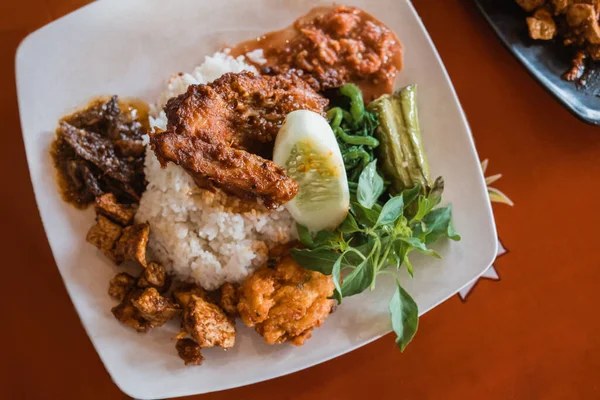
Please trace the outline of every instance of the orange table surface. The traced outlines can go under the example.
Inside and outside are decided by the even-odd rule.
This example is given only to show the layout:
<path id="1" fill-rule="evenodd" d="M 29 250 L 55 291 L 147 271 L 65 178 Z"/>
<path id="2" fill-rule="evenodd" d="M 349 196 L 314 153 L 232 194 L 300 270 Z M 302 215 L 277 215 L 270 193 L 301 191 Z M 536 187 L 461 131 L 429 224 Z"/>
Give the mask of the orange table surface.
<path id="1" fill-rule="evenodd" d="M 500 43 L 469 0 L 413 0 L 415 6 L 442 57 L 471 126 L 480 157 L 490 159 L 488 174 L 503 173 L 504 177 L 495 185 L 513 199 L 516 206 L 494 205 L 499 237 L 508 252 L 497 259 L 488 279 L 480 280 L 465 299 L 457 295 L 422 317 L 418 334 L 404 354 L 398 351 L 390 334 L 356 351 L 303 371 L 255 385 L 201 396 L 205 400 L 281 398 L 299 399 L 599 399 L 600 393 L 600 259 L 597 252 L 600 217 L 597 212 L 600 177 L 600 128 L 585 125 L 567 112 L 536 83 Z M 56 268 L 41 223 L 31 187 L 20 130 L 14 75 L 14 56 L 17 45 L 28 33 L 85 4 L 87 0 L 4 0 L 0 6 L 1 116 L 4 140 L 0 157 L 2 219 L 0 223 L 2 294 L 2 352 L 0 397 L 8 399 L 127 399 L 112 382 L 79 321 Z"/>

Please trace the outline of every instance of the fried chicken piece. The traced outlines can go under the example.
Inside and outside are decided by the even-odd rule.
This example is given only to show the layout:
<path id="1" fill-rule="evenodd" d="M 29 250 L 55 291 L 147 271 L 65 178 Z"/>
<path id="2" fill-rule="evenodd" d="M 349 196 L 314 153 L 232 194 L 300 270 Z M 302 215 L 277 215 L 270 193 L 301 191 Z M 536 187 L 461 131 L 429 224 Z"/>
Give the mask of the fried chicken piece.
<path id="1" fill-rule="evenodd" d="M 132 300 L 141 293 L 139 290 L 134 290 L 129 292 L 121 302 L 121 303 L 111 309 L 113 314 L 121 323 L 134 329 L 138 332 L 146 332 L 154 326 L 140 314 L 142 313 L 137 308 L 132 305 Z"/>
<path id="2" fill-rule="evenodd" d="M 226 74 L 208 85 L 191 85 L 184 94 L 169 100 L 165 108 L 168 122 L 166 131 L 151 134 L 150 143 L 162 166 L 172 162 L 182 166 L 195 180 L 198 185 L 203 188 L 218 187 L 231 194 L 246 199 L 261 198 L 268 207 L 276 207 L 292 199 L 299 188 L 284 170 L 268 160 L 272 152 L 272 144 L 285 117 L 289 112 L 300 109 L 310 110 L 322 114 L 328 101 L 294 75 L 262 76 L 247 72 Z"/>
<path id="3" fill-rule="evenodd" d="M 124 226 L 129 225 L 133 219 L 135 212 L 135 210 L 117 202 L 115 195 L 112 193 L 107 193 L 95 198 L 95 208 L 97 213 L 103 215 Z"/>
<path id="4" fill-rule="evenodd" d="M 268 344 L 282 343 L 288 340 L 294 345 L 300 346 L 311 337 L 313 328 L 321 326 L 331 311 L 335 301 L 328 298 L 334 293 L 334 286 L 331 276 L 326 276 L 317 272 L 306 270 L 299 266 L 290 255 L 283 256 L 273 269 L 266 267 L 260 268 L 244 281 L 240 289 L 240 297 L 238 308 L 242 321 L 248 326 L 254 326 L 257 332 L 262 335 Z"/>
<path id="5" fill-rule="evenodd" d="M 108 294 L 114 299 L 120 302 L 124 300 L 128 293 L 134 289 L 136 285 L 136 278 L 124 272 L 122 272 L 117 274 L 110 280 L 109 285 Z"/>
<path id="6" fill-rule="evenodd" d="M 538 9 L 532 17 L 527 17 L 526 20 L 528 26 L 529 32 L 530 37 L 535 40 L 551 40 L 557 33 L 557 27 L 552 15 L 548 10 L 544 9 Z"/>
<path id="7" fill-rule="evenodd" d="M 212 347 L 219 346 L 225 348 L 233 347 L 235 343 L 235 338 L 236 330 L 233 321 L 225 314 L 223 310 L 216 305 L 207 301 L 200 297 L 193 295 L 192 294 L 182 316 L 182 328 L 202 347 Z"/>
<path id="8" fill-rule="evenodd" d="M 123 233 L 123 228 L 109 220 L 109 219 L 102 215 L 97 215 L 96 224 L 90 228 L 87 234 L 86 239 L 87 242 L 97 247 L 103 253 L 112 260 L 116 260 L 115 249 L 115 245 Z"/>
<path id="9" fill-rule="evenodd" d="M 150 226 L 146 223 L 127 226 L 123 231 L 122 235 L 116 245 L 115 252 L 117 263 L 119 264 L 125 261 L 135 261 L 147 268 L 146 255 L 146 248 L 148 241 Z"/>
<path id="10" fill-rule="evenodd" d="M 183 359 L 186 365 L 202 365 L 204 358 L 201 354 L 201 347 L 194 340 L 187 338 L 182 339 L 178 339 L 176 343 L 176 348 L 181 359 Z"/>
<path id="11" fill-rule="evenodd" d="M 147 266 L 143 271 L 137 282 L 137 286 L 140 288 L 144 288 L 151 287 L 156 288 L 158 292 L 162 293 L 166 292 L 169 288 L 170 284 L 170 278 L 163 266 L 157 263 L 153 262 L 149 262 Z"/>
<path id="12" fill-rule="evenodd" d="M 178 305 L 172 302 L 167 298 L 162 296 L 155 288 L 147 288 L 132 298 L 131 303 L 139 312 L 141 317 L 148 321 L 152 327 L 158 327 L 163 325 L 168 321 L 175 317 L 181 310 Z"/>
<path id="13" fill-rule="evenodd" d="M 220 291 L 220 298 L 219 305 L 229 316 L 234 317 L 238 316 L 237 305 L 239 301 L 239 296 L 238 289 L 233 283 L 227 282 L 221 286 Z"/>

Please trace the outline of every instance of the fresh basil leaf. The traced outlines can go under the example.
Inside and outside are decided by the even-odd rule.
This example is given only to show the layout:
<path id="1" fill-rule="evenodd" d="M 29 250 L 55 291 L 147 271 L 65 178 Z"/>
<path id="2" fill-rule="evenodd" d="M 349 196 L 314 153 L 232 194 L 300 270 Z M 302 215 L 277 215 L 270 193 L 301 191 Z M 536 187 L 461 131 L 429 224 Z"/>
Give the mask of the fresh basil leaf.
<path id="1" fill-rule="evenodd" d="M 332 231 L 324 231 L 326 230 L 322 231 L 317 232 L 317 233 L 313 239 L 314 243 L 314 247 L 317 248 L 322 246 L 326 246 L 331 244 L 337 242 L 339 238 L 337 233 Z"/>
<path id="2" fill-rule="evenodd" d="M 400 283 L 396 279 L 396 290 L 389 304 L 389 308 L 391 315 L 392 327 L 397 336 L 396 342 L 401 351 L 403 351 L 413 338 L 417 331 L 418 327 L 418 307 L 416 303 L 408 293 L 401 287 Z"/>
<path id="3" fill-rule="evenodd" d="M 394 223 L 402 214 L 404 204 L 402 195 L 393 197 L 387 201 L 384 205 L 380 214 L 377 221 L 377 225 L 385 225 Z"/>
<path id="4" fill-rule="evenodd" d="M 442 194 L 444 189 L 444 180 L 440 175 L 434 182 L 429 192 L 427 197 L 430 203 L 431 208 L 433 208 L 439 204 L 442 198 Z"/>
<path id="5" fill-rule="evenodd" d="M 410 205 L 414 200 L 416 200 L 420 192 L 421 188 L 422 187 L 418 184 L 413 187 L 413 188 L 403 190 L 401 194 L 403 198 L 405 207 Z"/>
<path id="6" fill-rule="evenodd" d="M 355 218 L 353 217 L 351 213 L 348 213 L 348 214 L 338 229 L 340 232 L 345 233 L 351 233 L 360 232 L 361 230 L 358 226 L 358 225 Z"/>
<path id="7" fill-rule="evenodd" d="M 356 202 L 351 203 L 351 208 L 353 213 L 356 218 L 356 221 L 360 224 L 367 227 L 373 227 L 377 222 L 378 216 L 379 218 L 379 213 L 375 210 L 363 207 L 360 203 Z"/>
<path id="8" fill-rule="evenodd" d="M 357 193 L 357 199 L 360 204 L 367 209 L 371 209 L 378 199 L 384 190 L 384 181 L 377 171 L 377 160 L 373 160 L 364 168 L 359 177 Z"/>
<path id="9" fill-rule="evenodd" d="M 296 263 L 297 263 L 302 267 L 306 269 L 319 272 L 325 275 L 331 275 L 334 264 L 340 255 L 333 251 L 325 249 L 316 249 L 312 250 L 306 249 L 292 249 L 291 253 Z"/>
<path id="10" fill-rule="evenodd" d="M 341 286 L 341 290 L 343 297 L 349 297 L 361 293 L 371 285 L 374 277 L 374 269 L 369 260 L 365 260 L 360 264 L 349 274 L 344 278 Z"/>
<path id="11" fill-rule="evenodd" d="M 436 241 L 442 236 L 446 236 L 451 239 L 456 241 L 460 240 L 460 236 L 456 232 L 452 224 L 452 209 L 451 204 L 447 206 L 434 209 L 424 217 L 420 224 L 415 225 L 413 229 L 413 235 L 422 239 L 425 244 L 430 244 Z"/>
<path id="12" fill-rule="evenodd" d="M 304 226 L 300 224 L 296 224 L 296 226 L 300 242 L 304 245 L 309 248 L 313 248 L 314 246 L 313 238 L 311 232 Z"/>
<path id="13" fill-rule="evenodd" d="M 405 242 L 413 248 L 422 253 L 426 255 L 432 256 L 436 258 L 442 258 L 435 250 L 427 248 L 426 244 L 417 237 L 408 237 L 406 238 L 401 238 L 398 240 Z"/>
<path id="14" fill-rule="evenodd" d="M 344 254 L 341 254 L 334 263 L 331 274 L 335 289 L 334 296 L 337 300 L 338 304 L 341 304 L 342 300 L 342 290 L 340 286 L 341 263 L 344 256 Z"/>

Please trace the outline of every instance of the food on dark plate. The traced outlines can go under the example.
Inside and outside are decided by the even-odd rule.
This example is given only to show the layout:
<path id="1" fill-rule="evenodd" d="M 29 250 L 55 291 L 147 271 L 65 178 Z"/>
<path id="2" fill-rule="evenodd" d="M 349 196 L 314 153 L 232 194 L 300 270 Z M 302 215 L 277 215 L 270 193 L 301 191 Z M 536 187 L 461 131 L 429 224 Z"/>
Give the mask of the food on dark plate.
<path id="1" fill-rule="evenodd" d="M 322 113 L 328 101 L 294 75 L 262 76 L 247 72 L 236 74 L 229 73 L 207 85 L 191 85 L 185 93 L 168 101 L 165 110 L 168 122 L 166 131 L 151 134 L 151 145 L 162 165 L 172 161 L 181 166 L 192 175 L 199 186 L 204 187 L 216 186 L 236 196 L 248 199 L 261 198 L 268 208 L 276 207 L 290 200 L 297 193 L 297 186 L 284 170 L 265 157 L 269 157 L 272 150 L 272 143 L 286 114 L 296 109 L 306 109 Z"/>
<path id="2" fill-rule="evenodd" d="M 394 33 L 374 17 L 355 7 L 333 6 L 315 8 L 291 26 L 210 56 L 191 74 L 175 74 L 150 114 L 116 98 L 96 100 L 84 109 L 61 120 L 52 152 L 65 200 L 82 207 L 95 202 L 96 220 L 85 239 L 121 269 L 109 282 L 108 295 L 119 303 L 110 310 L 119 322 L 140 333 L 165 325 L 181 326 L 174 338 L 177 353 L 187 366 L 203 364 L 202 347 L 232 348 L 236 341 L 236 318 L 255 330 L 268 344 L 289 343 L 301 347 L 344 299 L 374 288 L 379 275 L 404 267 L 413 274 L 408 254 L 415 250 L 428 255 L 440 256 L 427 246 L 443 237 L 460 240 L 453 228 L 451 206 L 439 206 L 443 189 L 441 177 L 431 183 L 420 134 L 414 85 L 392 93 L 395 78 L 402 65 L 402 46 Z M 418 306 L 397 280 L 389 307 L 398 346 L 403 350 L 417 332 Z M 546 9 L 536 11 L 536 35 L 541 38 L 554 36 Z M 148 147 L 141 138 L 148 134 Z"/>
<path id="3" fill-rule="evenodd" d="M 57 168 L 62 195 L 65 200 L 79 207 L 84 207 L 93 202 L 95 198 L 106 193 L 113 193 L 121 203 L 137 203 L 144 188 L 143 162 L 145 150 L 142 139 L 147 127 L 147 106 L 138 101 L 120 101 L 116 95 L 109 99 L 99 98 L 93 101 L 85 108 L 61 119 L 51 151 L 55 167 Z"/>
<path id="4" fill-rule="evenodd" d="M 402 69 L 402 46 L 396 35 L 384 24 L 359 8 L 339 5 L 333 6 L 317 7 L 295 21 L 293 25 L 283 30 L 269 33 L 258 38 L 241 44 L 234 48 L 234 54 L 245 54 L 258 48 L 263 50 L 266 62 L 260 65 L 261 70 L 267 73 L 282 73 L 290 71 L 300 72 L 302 77 L 318 91 L 339 87 L 348 82 L 356 83 L 366 94 L 367 101 L 392 90 L 396 75 Z"/>
<path id="5" fill-rule="evenodd" d="M 536 40 L 550 40 L 557 38 L 566 46 L 572 47 L 574 54 L 572 61 L 573 67 L 564 74 L 563 78 L 569 81 L 577 81 L 581 84 L 585 83 L 584 72 L 587 66 L 600 60 L 600 26 L 599 21 L 600 1 L 596 0 L 515 0 L 524 10 L 533 14 L 526 18 L 530 37 Z"/>

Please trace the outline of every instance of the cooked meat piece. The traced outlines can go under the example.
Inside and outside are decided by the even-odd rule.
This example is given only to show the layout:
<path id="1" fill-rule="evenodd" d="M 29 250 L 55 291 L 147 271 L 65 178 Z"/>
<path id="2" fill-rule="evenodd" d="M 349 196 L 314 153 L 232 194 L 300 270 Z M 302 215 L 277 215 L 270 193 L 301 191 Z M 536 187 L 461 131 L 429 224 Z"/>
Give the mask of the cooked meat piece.
<path id="1" fill-rule="evenodd" d="M 192 295 L 182 315 L 182 326 L 183 330 L 190 334 L 193 339 L 202 347 L 213 347 L 218 346 L 226 348 L 234 347 L 236 330 L 233 321 L 217 305 L 208 302 L 198 296 Z"/>
<path id="2" fill-rule="evenodd" d="M 595 12 L 593 6 L 588 4 L 574 4 L 569 6 L 566 13 L 566 20 L 568 25 L 572 28 L 590 24 L 594 20 Z"/>
<path id="3" fill-rule="evenodd" d="M 123 233 L 116 245 L 115 252 L 116 260 L 119 264 L 125 261 L 135 261 L 145 267 L 147 266 L 146 257 L 146 246 L 147 246 L 150 229 L 149 225 L 145 223 L 128 226 L 123 230 Z"/>
<path id="4" fill-rule="evenodd" d="M 154 136 L 152 140 L 153 149 L 161 160 L 168 160 L 182 166 L 196 181 L 200 187 L 206 188 L 207 184 L 214 184 L 229 193 L 241 198 L 250 200 L 257 197 L 261 198 L 267 208 L 275 208 L 291 200 L 298 191 L 297 183 L 287 175 L 284 169 L 261 157 L 244 151 L 217 144 L 210 144 L 197 137 L 180 135 L 170 132 Z"/>
<path id="5" fill-rule="evenodd" d="M 191 85 L 185 93 L 169 100 L 165 108 L 168 120 L 167 131 L 151 133 L 151 145 L 163 168 L 169 161 L 181 165 L 196 181 L 198 185 L 205 188 L 215 186 L 242 198 L 261 198 L 272 208 L 291 200 L 297 191 L 297 185 L 282 169 L 263 157 L 271 157 L 272 143 L 286 115 L 291 111 L 302 109 L 323 113 L 327 100 L 315 92 L 295 75 L 266 76 L 256 75 L 250 72 L 227 73 L 208 85 Z"/>
<path id="6" fill-rule="evenodd" d="M 268 344 L 281 343 L 288 341 L 295 345 L 301 345 L 311 336 L 313 328 L 321 325 L 330 313 L 335 301 L 328 298 L 334 293 L 334 286 L 331 276 L 326 276 L 317 272 L 305 270 L 296 263 L 289 254 L 280 259 L 274 268 L 263 267 L 254 272 L 241 286 L 238 308 L 241 318 L 247 326 L 254 326 L 257 332 L 262 335 Z"/>
<path id="7" fill-rule="evenodd" d="M 164 297 L 154 288 L 147 288 L 138 295 L 132 298 L 131 303 L 140 313 L 140 315 L 154 327 L 162 326 L 177 315 L 181 311 L 177 304 L 171 302 L 168 298 Z"/>
<path id="8" fill-rule="evenodd" d="M 179 282 L 176 286 L 172 294 L 174 299 L 182 308 L 186 308 L 188 304 L 191 299 L 192 295 L 205 299 L 206 301 L 213 302 L 211 298 L 210 294 L 197 284 L 191 283 L 183 283 Z"/>
<path id="9" fill-rule="evenodd" d="M 95 246 L 113 261 L 116 260 L 115 251 L 115 246 L 123 232 L 123 228 L 109 220 L 109 219 L 102 215 L 97 215 L 96 224 L 90 228 L 87 234 L 86 239 L 87 242 Z"/>
<path id="10" fill-rule="evenodd" d="M 149 262 L 147 266 L 142 273 L 137 282 L 137 286 L 141 288 L 152 287 L 156 288 L 158 292 L 162 293 L 166 292 L 169 288 L 170 284 L 170 278 L 166 272 L 165 268 L 161 265 L 157 263 L 153 262 Z"/>
<path id="11" fill-rule="evenodd" d="M 187 338 L 182 339 L 178 339 L 176 344 L 176 348 L 181 359 L 183 359 L 186 365 L 202 365 L 204 358 L 201 354 L 201 348 L 194 340 Z"/>
<path id="12" fill-rule="evenodd" d="M 116 156 L 112 142 L 108 139 L 96 133 L 77 128 L 62 120 L 59 124 L 58 134 L 74 149 L 78 156 L 94 164 L 109 176 L 120 181 L 126 182 L 132 180 L 135 172 L 130 165 L 124 162 Z"/>
<path id="13" fill-rule="evenodd" d="M 563 14 L 565 13 L 568 6 L 573 3 L 573 0 L 551 0 L 550 2 L 552 6 L 554 13 L 554 15 L 558 15 Z"/>
<path id="14" fill-rule="evenodd" d="M 135 288 L 136 284 L 136 278 L 124 272 L 122 272 L 117 274 L 110 280 L 109 285 L 108 294 L 114 299 L 118 301 L 123 301 L 129 292 Z"/>
<path id="15" fill-rule="evenodd" d="M 600 61 L 600 45 L 589 45 L 587 48 L 587 52 L 588 52 L 590 57 L 595 61 Z"/>
<path id="16" fill-rule="evenodd" d="M 51 149 L 51 154 L 59 176 L 59 182 L 64 199 L 79 207 L 87 206 L 96 197 L 109 192 L 115 194 L 119 202 L 131 203 L 138 202 L 145 185 L 143 166 L 145 148 L 142 141 L 142 135 L 146 129 L 141 125 L 146 118 L 146 106 L 138 102 L 128 101 L 120 103 L 114 95 L 111 99 L 101 98 L 94 101 L 87 107 L 59 121 L 56 137 Z"/>
<path id="17" fill-rule="evenodd" d="M 532 39 L 541 40 L 551 40 L 555 36 L 557 32 L 557 28 L 553 18 L 549 11 L 545 9 L 538 9 L 532 17 L 526 18 L 529 30 L 529 34 Z"/>
<path id="18" fill-rule="evenodd" d="M 140 295 L 140 290 L 129 292 L 119 305 L 113 307 L 111 311 L 116 318 L 123 324 L 132 328 L 139 332 L 146 332 L 154 326 L 140 314 L 142 313 L 132 304 L 132 299 Z"/>
<path id="19" fill-rule="evenodd" d="M 243 54 L 256 49 L 262 49 L 266 63 L 258 66 L 265 74 L 294 72 L 298 74 L 315 89 L 319 91 L 338 87 L 348 82 L 353 82 L 361 88 L 367 101 L 392 91 L 396 75 L 402 66 L 402 47 L 398 38 L 388 27 L 364 11 L 354 7 L 333 5 L 315 8 L 296 20 L 293 25 L 283 30 L 263 35 L 260 40 L 254 40 L 241 44 L 234 49 L 234 55 Z"/>
<path id="20" fill-rule="evenodd" d="M 122 225 L 129 225 L 133 219 L 135 212 L 135 210 L 127 206 L 118 203 L 114 194 L 112 193 L 107 193 L 95 198 L 96 213 L 102 214 L 114 221 Z"/>
<path id="21" fill-rule="evenodd" d="M 529 12 L 534 10 L 542 6 L 546 3 L 546 0 L 516 0 L 519 5 L 526 11 Z"/>
<path id="22" fill-rule="evenodd" d="M 238 288 L 232 283 L 227 282 L 221 286 L 220 291 L 220 299 L 219 304 L 224 311 L 229 315 L 233 317 L 238 316 L 237 306 L 239 299 Z"/>

